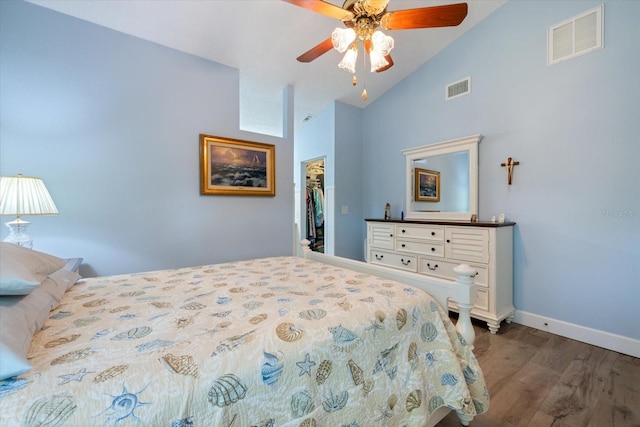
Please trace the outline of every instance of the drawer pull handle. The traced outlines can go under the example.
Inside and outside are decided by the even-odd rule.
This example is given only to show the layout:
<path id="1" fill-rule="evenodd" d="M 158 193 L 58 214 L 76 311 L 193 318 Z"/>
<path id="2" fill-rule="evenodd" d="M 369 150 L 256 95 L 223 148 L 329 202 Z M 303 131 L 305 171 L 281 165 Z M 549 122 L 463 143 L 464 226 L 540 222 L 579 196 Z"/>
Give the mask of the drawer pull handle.
<path id="1" fill-rule="evenodd" d="M 407 231 L 404 229 L 402 229 L 402 233 L 405 233 Z"/>
<path id="2" fill-rule="evenodd" d="M 383 259 L 383 255 L 381 255 L 375 254 L 375 258 L 378 260 L 382 260 Z"/>
<path id="3" fill-rule="evenodd" d="M 445 241 L 448 243 L 450 243 L 450 240 L 448 239 Z"/>
<path id="4" fill-rule="evenodd" d="M 404 244 L 402 244 L 401 247 L 404 248 L 407 246 Z"/>
<path id="5" fill-rule="evenodd" d="M 436 263 L 432 268 L 430 264 L 431 263 L 427 263 L 427 266 L 430 270 L 435 271 L 438 267 L 438 266 Z"/>
<path id="6" fill-rule="evenodd" d="M 431 248 L 432 252 L 436 251 L 436 249 L 437 248 L 433 247 Z"/>
<path id="7" fill-rule="evenodd" d="M 436 234 L 436 233 L 432 231 L 431 234 L 433 236 L 437 235 Z"/>
<path id="8" fill-rule="evenodd" d="M 391 237 L 393 237 L 393 234 L 388 235 Z"/>
<path id="9" fill-rule="evenodd" d="M 406 260 L 406 261 L 403 259 L 401 259 L 402 264 L 406 266 L 408 266 L 410 264 L 410 260 Z"/>
<path id="10" fill-rule="evenodd" d="M 480 273 L 476 271 L 475 274 L 474 274 L 471 276 L 470 277 L 474 278 L 475 277 Z"/>

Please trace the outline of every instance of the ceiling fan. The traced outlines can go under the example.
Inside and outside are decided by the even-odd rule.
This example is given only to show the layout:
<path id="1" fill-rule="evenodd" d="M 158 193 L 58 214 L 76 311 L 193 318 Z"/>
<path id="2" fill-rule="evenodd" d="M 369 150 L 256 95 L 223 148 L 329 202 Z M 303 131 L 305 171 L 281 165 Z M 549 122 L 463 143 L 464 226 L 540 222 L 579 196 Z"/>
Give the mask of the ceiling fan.
<path id="1" fill-rule="evenodd" d="M 338 66 L 354 74 L 358 50 L 358 41 L 361 41 L 370 60 L 371 71 L 380 72 L 387 70 L 394 65 L 390 52 L 394 45 L 394 40 L 377 29 L 397 30 L 457 26 L 465 19 L 469 7 L 464 3 L 391 11 L 387 11 L 389 0 L 345 0 L 342 7 L 320 0 L 283 0 L 286 2 L 324 15 L 342 21 L 345 27 L 334 30 L 331 36 L 298 57 L 298 62 L 311 62 L 333 48 L 346 55 Z M 363 91 L 362 98 L 367 100 L 366 87 Z M 355 74 L 352 80 L 354 87 L 357 83 Z"/>

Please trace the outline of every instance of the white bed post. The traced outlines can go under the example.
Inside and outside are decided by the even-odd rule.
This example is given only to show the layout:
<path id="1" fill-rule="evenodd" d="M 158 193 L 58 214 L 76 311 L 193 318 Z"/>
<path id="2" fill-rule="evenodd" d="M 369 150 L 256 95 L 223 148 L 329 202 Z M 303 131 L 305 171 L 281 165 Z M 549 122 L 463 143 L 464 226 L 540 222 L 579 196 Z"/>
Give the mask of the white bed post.
<path id="1" fill-rule="evenodd" d="M 475 338 L 475 332 L 471 320 L 470 313 L 475 303 L 476 293 L 474 288 L 473 279 L 477 273 L 475 269 L 466 264 L 462 264 L 452 269 L 457 276 L 456 282 L 457 286 L 463 287 L 468 290 L 464 293 L 469 296 L 470 301 L 461 302 L 456 301 L 459 311 L 459 317 L 456 326 L 457 330 L 473 350 Z"/>

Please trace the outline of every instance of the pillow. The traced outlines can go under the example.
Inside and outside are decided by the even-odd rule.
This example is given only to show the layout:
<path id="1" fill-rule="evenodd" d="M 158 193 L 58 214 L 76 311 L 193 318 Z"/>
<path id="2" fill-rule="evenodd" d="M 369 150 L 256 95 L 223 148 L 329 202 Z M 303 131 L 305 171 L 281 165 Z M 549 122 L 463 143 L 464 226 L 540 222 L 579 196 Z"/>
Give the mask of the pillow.
<path id="1" fill-rule="evenodd" d="M 64 267 L 66 261 L 54 256 L 15 245 L 10 243 L 0 242 L 0 295 L 27 295 L 32 291 L 49 275 Z"/>
<path id="2" fill-rule="evenodd" d="M 0 331 L 0 381 L 5 379 L 28 371 L 31 367 L 26 358 L 33 335 L 40 329 L 49 316 L 50 311 L 58 306 L 63 295 L 80 277 L 77 273 L 59 270 L 45 279 L 42 284 L 25 297 L 9 296 L 0 298 L 0 320 L 2 324 Z"/>

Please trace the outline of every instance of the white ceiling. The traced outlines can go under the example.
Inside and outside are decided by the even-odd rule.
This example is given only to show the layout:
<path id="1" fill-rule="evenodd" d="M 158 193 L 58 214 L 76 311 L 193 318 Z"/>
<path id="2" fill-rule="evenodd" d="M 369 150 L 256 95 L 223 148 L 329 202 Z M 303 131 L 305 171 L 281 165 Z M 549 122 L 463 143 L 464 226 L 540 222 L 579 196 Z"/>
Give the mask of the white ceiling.
<path id="1" fill-rule="evenodd" d="M 278 134 L 267 130 L 272 126 L 274 110 L 269 104 L 281 105 L 282 99 L 281 91 L 287 84 L 294 87 L 294 117 L 296 129 L 302 126 L 304 117 L 316 115 L 334 100 L 362 108 L 369 104 L 507 1 L 505 0 L 467 0 L 470 12 L 459 27 L 390 31 L 386 32 L 396 40 L 392 54 L 395 66 L 382 73 L 357 72 L 359 83 L 355 89 L 351 83 L 351 75 L 336 66 L 343 55 L 333 50 L 310 63 L 298 63 L 295 58 L 328 37 L 334 28 L 343 26 L 341 21 L 277 0 L 27 0 L 32 3 L 109 28 L 239 69 L 241 78 L 241 106 L 251 106 L 257 128 L 264 127 L 265 133 Z M 390 0 L 388 11 L 455 3 L 463 0 Z M 361 100 L 362 84 L 365 80 L 369 97 L 367 101 Z M 281 127 L 281 109 L 275 115 L 275 128 Z M 342 6 L 342 0 L 330 0 L 331 3 Z"/>

